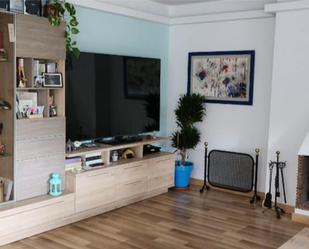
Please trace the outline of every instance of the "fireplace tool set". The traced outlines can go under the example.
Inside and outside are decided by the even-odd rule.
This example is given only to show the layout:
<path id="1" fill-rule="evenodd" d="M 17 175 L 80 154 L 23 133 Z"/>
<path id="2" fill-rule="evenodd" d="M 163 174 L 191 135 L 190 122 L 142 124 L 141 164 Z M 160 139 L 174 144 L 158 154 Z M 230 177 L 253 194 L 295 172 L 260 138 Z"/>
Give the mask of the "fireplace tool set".
<path id="1" fill-rule="evenodd" d="M 265 207 L 271 209 L 272 207 L 272 194 L 271 190 L 272 184 L 272 175 L 274 167 L 276 171 L 275 180 L 275 198 L 274 209 L 276 213 L 277 218 L 280 219 L 282 214 L 286 213 L 283 209 L 278 206 L 278 203 L 277 198 L 281 196 L 280 189 L 280 177 L 281 175 L 282 188 L 283 192 L 284 202 L 287 203 L 286 197 L 285 184 L 283 170 L 286 166 L 286 162 L 283 162 L 279 160 L 280 153 L 278 150 L 276 153 L 277 160 L 275 161 L 270 161 L 269 166 L 270 175 L 269 182 L 269 191 L 266 195 L 263 205 Z"/>

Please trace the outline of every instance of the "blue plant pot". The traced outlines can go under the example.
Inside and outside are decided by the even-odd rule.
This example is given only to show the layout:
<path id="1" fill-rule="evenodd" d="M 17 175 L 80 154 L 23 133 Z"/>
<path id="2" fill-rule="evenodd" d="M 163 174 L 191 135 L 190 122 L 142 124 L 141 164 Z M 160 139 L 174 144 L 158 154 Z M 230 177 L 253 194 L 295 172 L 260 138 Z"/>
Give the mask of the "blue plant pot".
<path id="1" fill-rule="evenodd" d="M 175 187 L 178 188 L 185 188 L 189 186 L 191 173 L 193 168 L 193 163 L 191 162 L 186 161 L 184 166 L 180 166 L 181 164 L 181 162 L 180 161 L 176 161 L 175 164 Z"/>

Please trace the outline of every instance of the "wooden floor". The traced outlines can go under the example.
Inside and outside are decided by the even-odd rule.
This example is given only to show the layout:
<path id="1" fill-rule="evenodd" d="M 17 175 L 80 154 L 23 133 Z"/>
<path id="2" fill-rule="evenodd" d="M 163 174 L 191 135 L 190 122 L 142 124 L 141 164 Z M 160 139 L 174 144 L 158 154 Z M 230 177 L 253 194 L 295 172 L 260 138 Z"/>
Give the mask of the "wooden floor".
<path id="1" fill-rule="evenodd" d="M 306 226 L 291 222 L 288 217 L 278 221 L 272 211 L 262 214 L 262 208 L 251 206 L 248 202 L 248 198 L 212 190 L 206 194 L 200 195 L 197 189 L 187 192 L 179 192 L 171 191 L 166 194 L 147 200 L 92 218 L 17 242 L 0 248 L 5 249 L 36 249 L 40 248 L 49 249 L 164 249 L 176 248 L 181 249 L 258 249 L 278 248 Z"/>

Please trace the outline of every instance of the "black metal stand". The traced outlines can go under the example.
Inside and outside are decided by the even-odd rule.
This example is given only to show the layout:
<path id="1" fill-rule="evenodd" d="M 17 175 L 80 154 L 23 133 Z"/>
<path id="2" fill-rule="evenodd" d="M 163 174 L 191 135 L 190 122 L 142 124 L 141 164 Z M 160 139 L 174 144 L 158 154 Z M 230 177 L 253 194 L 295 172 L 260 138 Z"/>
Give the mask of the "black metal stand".
<path id="1" fill-rule="evenodd" d="M 200 193 L 203 193 L 205 189 L 206 190 L 209 190 L 209 186 L 207 184 L 207 170 L 208 154 L 208 143 L 206 142 L 204 143 L 205 149 L 204 165 L 204 183 L 201 189 L 200 188 Z"/>
<path id="2" fill-rule="evenodd" d="M 251 204 L 253 204 L 257 203 L 261 199 L 257 192 L 258 173 L 258 167 L 259 159 L 260 149 L 256 148 L 255 150 L 256 154 L 255 169 L 255 179 L 254 190 L 254 194 L 250 201 Z"/>
<path id="3" fill-rule="evenodd" d="M 278 150 L 276 153 L 277 158 L 276 162 L 270 162 L 270 166 L 272 164 L 276 166 L 275 186 L 275 201 L 274 208 L 276 213 L 276 217 L 279 219 L 281 218 L 282 214 L 285 214 L 285 211 L 281 208 L 278 206 L 278 202 L 277 198 L 280 197 L 280 174 L 279 169 L 281 172 L 282 182 L 283 186 L 284 200 L 286 204 L 286 197 L 284 180 L 283 175 L 283 169 L 286 165 L 286 162 L 280 162 L 279 157 L 280 153 Z"/>

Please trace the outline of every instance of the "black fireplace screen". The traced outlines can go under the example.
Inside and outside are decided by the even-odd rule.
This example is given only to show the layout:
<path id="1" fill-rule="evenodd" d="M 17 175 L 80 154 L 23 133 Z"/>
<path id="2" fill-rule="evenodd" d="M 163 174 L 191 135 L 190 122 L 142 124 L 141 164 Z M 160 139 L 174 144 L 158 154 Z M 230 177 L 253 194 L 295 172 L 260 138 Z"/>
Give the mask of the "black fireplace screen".
<path id="1" fill-rule="evenodd" d="M 249 192 L 253 189 L 254 173 L 254 160 L 251 155 L 247 154 L 232 152 L 217 150 L 212 150 L 208 156 L 208 178 L 209 184 L 218 187 L 244 192 Z"/>

